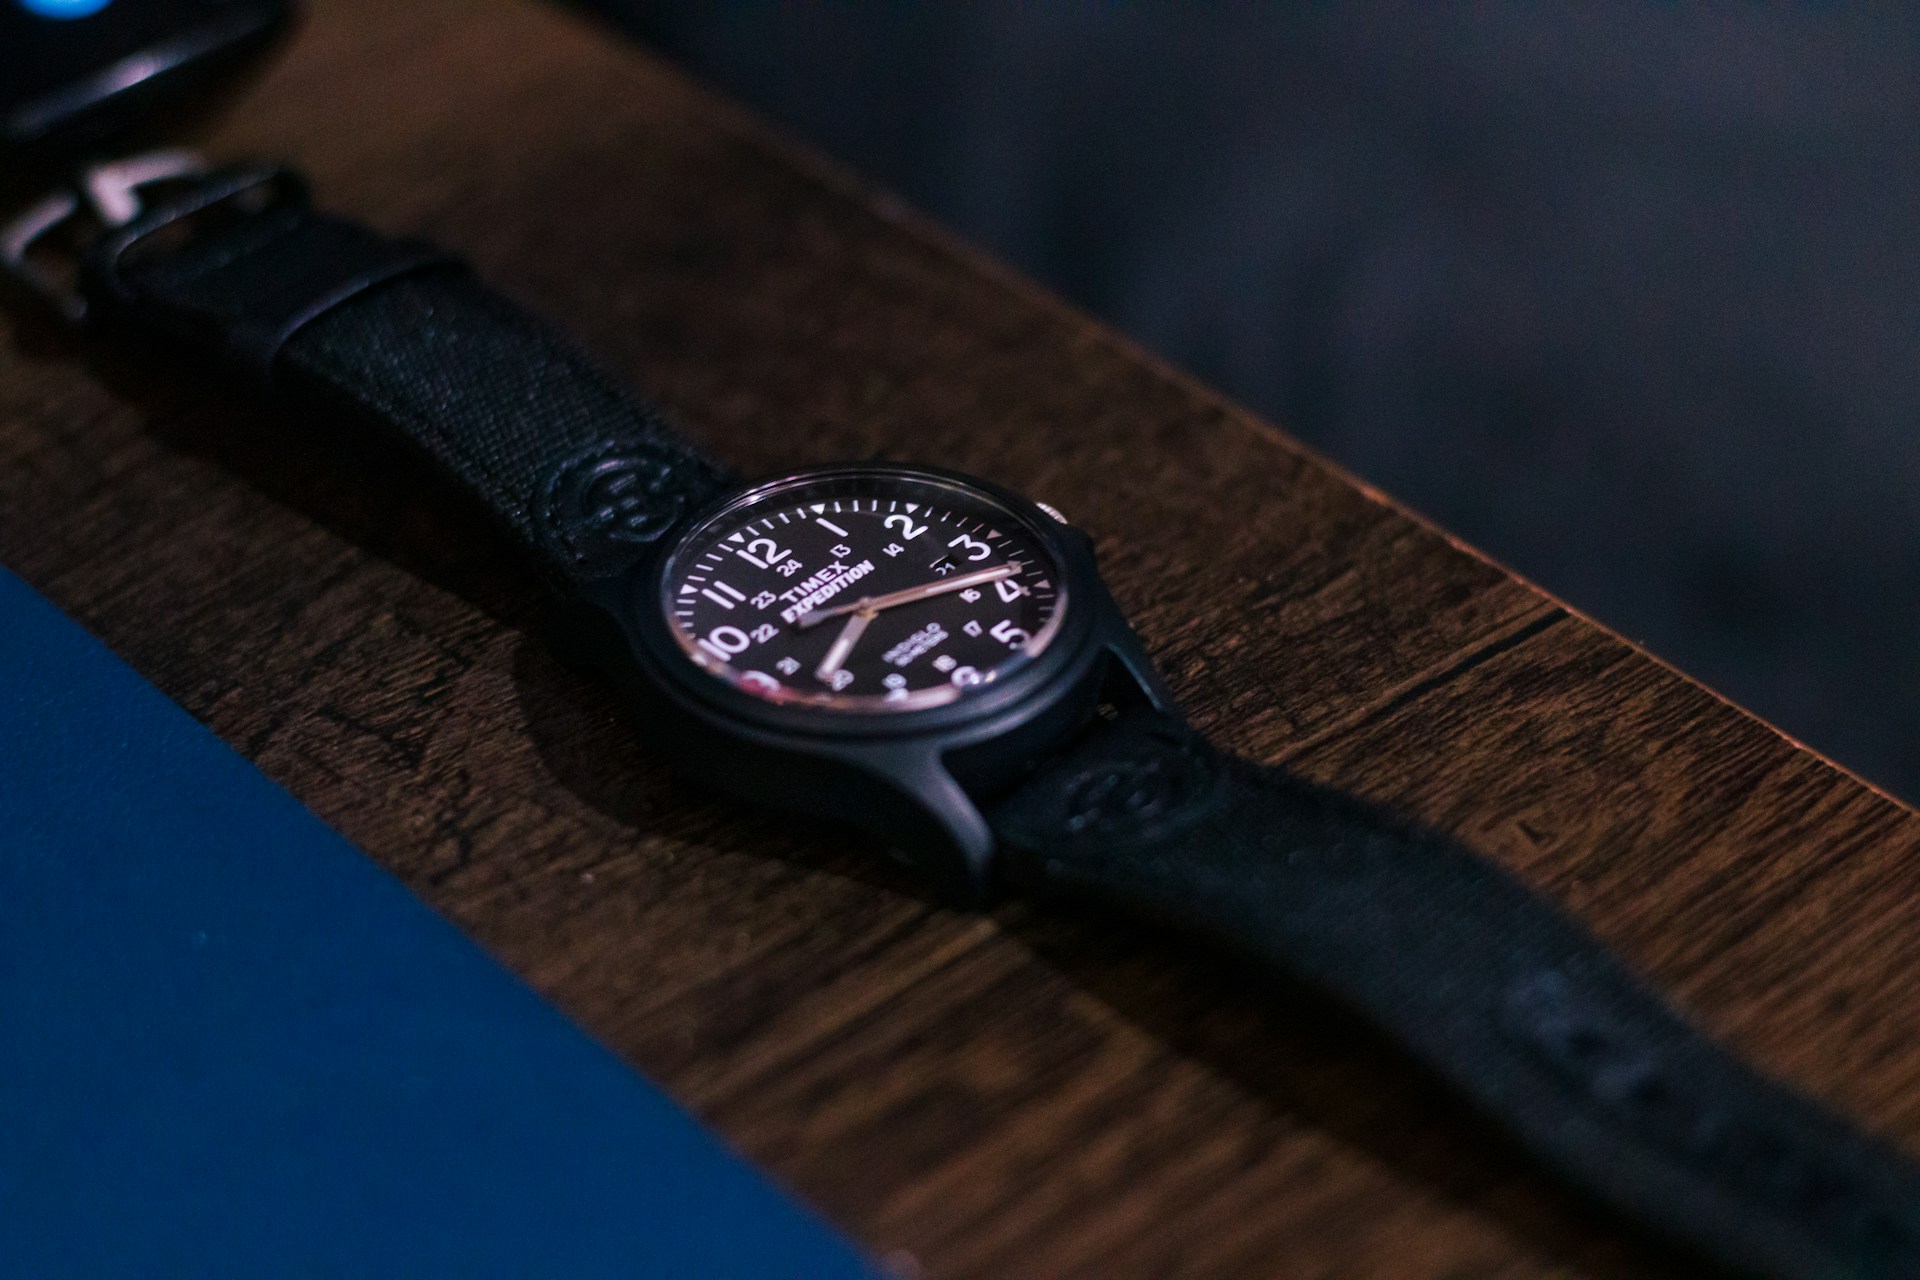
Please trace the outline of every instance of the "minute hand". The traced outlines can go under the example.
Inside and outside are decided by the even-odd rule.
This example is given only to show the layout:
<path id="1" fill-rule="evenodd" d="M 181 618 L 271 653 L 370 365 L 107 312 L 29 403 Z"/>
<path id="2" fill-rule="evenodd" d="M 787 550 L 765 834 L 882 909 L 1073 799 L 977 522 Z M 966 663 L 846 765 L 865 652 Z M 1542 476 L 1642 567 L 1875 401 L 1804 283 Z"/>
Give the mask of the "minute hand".
<path id="1" fill-rule="evenodd" d="M 943 594 L 1008 578 L 1019 572 L 1019 567 L 1012 564 L 1004 564 L 948 578 L 938 579 L 931 582 L 873 597 L 866 597 L 827 608 L 811 610 L 795 618 L 795 626 L 804 629 L 834 617 L 860 611 L 875 612 Z"/>

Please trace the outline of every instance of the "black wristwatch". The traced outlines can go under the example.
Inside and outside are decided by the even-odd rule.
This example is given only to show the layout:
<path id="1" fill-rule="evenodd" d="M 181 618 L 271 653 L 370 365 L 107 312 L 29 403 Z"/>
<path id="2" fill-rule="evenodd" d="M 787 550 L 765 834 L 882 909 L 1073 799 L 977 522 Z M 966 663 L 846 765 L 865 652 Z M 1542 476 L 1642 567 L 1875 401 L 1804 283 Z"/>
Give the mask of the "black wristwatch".
<path id="1" fill-rule="evenodd" d="M 985 481 L 932 468 L 860 462 L 740 483 L 543 325 L 495 293 L 446 252 L 316 212 L 296 177 L 274 166 L 195 172 L 173 157 L 165 165 L 96 168 L 0 238 L 16 272 L 53 238 L 77 244 L 79 286 L 69 294 L 45 268 L 22 277 L 110 340 L 157 343 L 231 368 L 322 423 L 344 413 L 393 433 L 495 515 L 552 585 L 610 641 L 608 671 L 652 743 L 701 781 L 762 805 L 844 821 L 869 831 L 951 902 L 975 907 L 1004 892 L 1085 900 L 1183 929 L 1346 1001 L 1563 1177 L 1718 1264 L 1773 1277 L 1920 1277 L 1920 1173 L 1897 1152 L 1715 1048 L 1556 906 L 1454 841 L 1337 792 L 1215 750 L 1190 729 L 1100 580 L 1090 539 L 1051 509 Z"/>

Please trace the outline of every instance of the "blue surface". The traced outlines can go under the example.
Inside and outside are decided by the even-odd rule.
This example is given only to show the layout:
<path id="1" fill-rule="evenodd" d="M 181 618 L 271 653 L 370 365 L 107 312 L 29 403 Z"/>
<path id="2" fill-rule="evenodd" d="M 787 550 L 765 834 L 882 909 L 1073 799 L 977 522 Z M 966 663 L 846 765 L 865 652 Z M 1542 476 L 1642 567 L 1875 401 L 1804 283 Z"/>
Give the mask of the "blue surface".
<path id="1" fill-rule="evenodd" d="M 740 1161 L 676 1107 L 15 578 L 0 570 L 0 1273 L 9 1276 L 485 1276 L 801 1278 L 873 1276 L 855 1250 Z"/>
<path id="2" fill-rule="evenodd" d="M 111 0 L 19 0 L 21 7 L 38 16 L 55 19 L 74 19 L 90 16 L 103 10 Z"/>

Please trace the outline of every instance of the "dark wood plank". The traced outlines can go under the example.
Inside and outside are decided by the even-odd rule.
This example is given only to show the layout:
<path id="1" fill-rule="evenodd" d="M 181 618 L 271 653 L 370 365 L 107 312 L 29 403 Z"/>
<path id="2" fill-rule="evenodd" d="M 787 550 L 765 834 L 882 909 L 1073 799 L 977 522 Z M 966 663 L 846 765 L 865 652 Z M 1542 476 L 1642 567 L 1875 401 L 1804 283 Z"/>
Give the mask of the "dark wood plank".
<path id="1" fill-rule="evenodd" d="M 1009 905 L 986 919 L 933 908 L 869 849 L 776 818 L 735 812 L 665 775 L 599 688 L 558 662 L 540 635 L 534 586 L 471 515 L 380 458 L 354 467 L 333 441 L 194 378 L 95 353 L 40 326 L 0 320 L 0 556 L 601 1037 L 870 1245 L 934 1276 L 1638 1276 L 1688 1272 L 1547 1183 L 1388 1049 L 1334 1010 L 1150 935 Z M 904 457 L 980 472 L 1059 505 L 1096 534 L 1110 579 L 1196 719 L 1238 750 L 1374 796 L 1454 831 L 1561 897 L 1764 1065 L 1909 1145 L 1920 1142 L 1919 823 L 1913 815 L 1340 475 L 1288 440 L 647 60 L 557 13 L 504 0 L 334 0 L 210 148 L 293 158 L 337 209 L 450 242 L 667 407 L 691 433 L 750 472 L 848 456 Z"/>

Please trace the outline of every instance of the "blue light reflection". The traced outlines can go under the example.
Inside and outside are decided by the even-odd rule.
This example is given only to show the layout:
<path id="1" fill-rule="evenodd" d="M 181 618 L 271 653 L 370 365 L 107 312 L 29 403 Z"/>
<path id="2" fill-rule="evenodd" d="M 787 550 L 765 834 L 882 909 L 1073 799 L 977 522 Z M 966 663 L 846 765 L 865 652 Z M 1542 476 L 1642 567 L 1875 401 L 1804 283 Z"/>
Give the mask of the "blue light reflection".
<path id="1" fill-rule="evenodd" d="M 64 20 L 83 18 L 97 13 L 107 7 L 111 0 L 17 0 L 21 7 L 38 16 L 51 19 Z"/>

